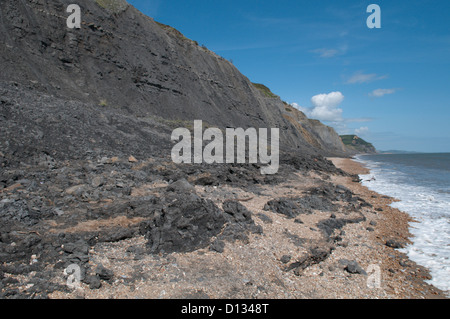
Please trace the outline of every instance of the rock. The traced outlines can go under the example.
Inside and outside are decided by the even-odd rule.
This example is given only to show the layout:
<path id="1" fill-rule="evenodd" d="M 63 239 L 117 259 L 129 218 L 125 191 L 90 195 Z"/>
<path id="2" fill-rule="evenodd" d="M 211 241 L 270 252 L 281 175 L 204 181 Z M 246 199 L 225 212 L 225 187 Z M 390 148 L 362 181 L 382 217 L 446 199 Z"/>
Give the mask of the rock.
<path id="1" fill-rule="evenodd" d="M 294 198 L 282 198 L 268 201 L 264 207 L 264 210 L 284 215 L 288 218 L 294 218 L 301 214 L 312 214 L 313 210 L 330 211 L 336 206 L 332 202 L 328 197 L 334 197 L 334 193 L 324 188 L 319 188 L 310 190 L 308 195 L 306 196 Z"/>
<path id="2" fill-rule="evenodd" d="M 219 181 L 214 177 L 210 175 L 212 174 L 207 174 L 209 175 L 204 175 L 197 178 L 196 178 L 194 183 L 197 185 L 209 186 L 214 185 L 218 185 L 219 183 Z"/>
<path id="3" fill-rule="evenodd" d="M 223 253 L 224 251 L 225 243 L 221 240 L 216 239 L 210 246 L 210 250 L 215 251 L 219 253 Z"/>
<path id="4" fill-rule="evenodd" d="M 114 272 L 108 269 L 107 269 L 101 265 L 99 265 L 96 269 L 95 271 L 98 276 L 101 280 L 108 281 L 112 280 L 114 276 Z"/>
<path id="5" fill-rule="evenodd" d="M 341 229 L 345 224 L 346 226 L 346 221 L 343 219 L 330 218 L 325 220 L 321 221 L 317 224 L 317 227 L 323 231 L 328 237 L 332 235 L 335 229 Z"/>
<path id="6" fill-rule="evenodd" d="M 128 247 L 126 251 L 129 254 L 134 254 L 133 260 L 141 260 L 147 255 L 147 251 L 145 248 L 145 247 L 136 246 L 132 245 L 133 246 Z"/>
<path id="7" fill-rule="evenodd" d="M 9 285 L 21 283 L 15 278 L 11 277 L 7 277 L 3 279 L 2 282 L 5 285 Z"/>
<path id="8" fill-rule="evenodd" d="M 252 218 L 252 213 L 243 205 L 239 201 L 228 200 L 223 203 L 224 216 L 227 222 L 226 226 L 219 238 L 232 242 L 236 240 L 240 240 L 244 242 L 248 242 L 248 233 L 261 234 L 264 232 L 261 226 L 255 224 L 254 220 Z"/>
<path id="9" fill-rule="evenodd" d="M 210 299 L 210 296 L 202 290 L 195 290 L 197 291 L 187 292 L 187 293 L 182 295 L 179 297 L 176 298 L 178 299 L 186 299 L 197 300 L 206 299 Z"/>
<path id="10" fill-rule="evenodd" d="M 289 255 L 284 255 L 280 258 L 280 262 L 284 263 L 284 264 L 288 263 L 291 259 L 292 257 Z"/>
<path id="11" fill-rule="evenodd" d="M 56 207 L 58 208 L 54 208 L 53 212 L 54 210 L 54 212 L 57 216 L 61 216 L 64 215 L 64 211 L 60 208 Z"/>
<path id="12" fill-rule="evenodd" d="M 360 274 L 367 275 L 367 274 L 363 268 L 355 261 L 349 261 L 345 259 L 341 259 L 340 261 L 339 259 L 339 263 L 345 265 L 345 268 L 343 269 L 352 274 Z"/>
<path id="13" fill-rule="evenodd" d="M 67 243 L 63 245 L 63 251 L 67 253 L 72 254 L 78 253 L 86 255 L 89 253 L 89 245 L 83 240 L 79 240 L 79 241 L 72 243 Z"/>
<path id="14" fill-rule="evenodd" d="M 114 156 L 112 157 L 107 161 L 109 164 L 113 164 L 119 162 L 119 160 L 120 160 L 118 156 Z"/>
<path id="15" fill-rule="evenodd" d="M 290 233 L 287 228 L 286 230 L 282 233 L 287 236 L 286 237 L 290 239 L 293 244 L 300 247 L 304 245 L 306 241 L 304 238 L 300 238 L 298 235 Z"/>
<path id="16" fill-rule="evenodd" d="M 271 218 L 265 214 L 262 213 L 259 213 L 255 215 L 257 216 L 264 222 L 262 223 L 268 224 L 272 224 L 273 222 L 272 218 Z"/>
<path id="17" fill-rule="evenodd" d="M 396 240 L 392 239 L 386 241 L 386 246 L 396 249 L 404 248 L 404 244 L 403 244 Z"/>
<path id="18" fill-rule="evenodd" d="M 86 186 L 88 185 L 82 184 L 81 185 L 77 185 L 70 187 L 65 190 L 65 193 L 68 195 L 79 196 L 86 190 Z"/>
<path id="19" fill-rule="evenodd" d="M 69 255 L 64 258 L 68 264 L 84 264 L 88 262 L 89 260 L 89 255 L 85 254 L 78 253 L 74 253 Z"/>
<path id="20" fill-rule="evenodd" d="M 130 196 L 132 192 L 132 188 L 128 186 L 125 186 L 122 190 L 122 194 L 126 196 Z"/>
<path id="21" fill-rule="evenodd" d="M 122 188 L 121 189 L 125 187 L 125 183 L 122 181 L 117 181 L 115 186 L 118 188 Z"/>
<path id="22" fill-rule="evenodd" d="M 285 271 L 289 271 L 293 269 L 296 275 L 300 275 L 301 271 L 313 265 L 318 264 L 325 260 L 329 257 L 331 253 L 334 248 L 332 247 L 315 247 L 310 249 L 310 252 L 297 261 L 292 263 L 284 269 Z"/>
<path id="23" fill-rule="evenodd" d="M 138 162 L 138 161 L 135 157 L 131 155 L 130 157 L 129 155 L 128 161 L 132 163 L 134 163 Z"/>
<path id="24" fill-rule="evenodd" d="M 359 183 L 362 181 L 359 176 L 355 175 L 357 176 L 353 176 L 352 178 L 352 182 Z"/>
<path id="25" fill-rule="evenodd" d="M 155 209 L 150 220 L 141 223 L 139 227 L 141 232 L 148 240 L 147 244 L 151 253 L 156 253 L 187 252 L 202 248 L 209 246 L 211 237 L 219 235 L 226 221 L 224 214 L 212 201 L 203 199 L 194 194 L 180 193 L 172 194 L 168 192 L 165 200 L 171 204 L 159 203 L 160 209 Z"/>
<path id="26" fill-rule="evenodd" d="M 251 212 L 243 205 L 236 201 L 228 200 L 223 203 L 223 209 L 226 214 L 226 218 L 230 220 L 231 222 L 236 223 L 242 223 L 251 222 L 252 220 Z"/>
<path id="27" fill-rule="evenodd" d="M 346 225 L 346 224 L 353 223 L 359 223 L 364 221 L 367 219 L 364 216 L 351 219 L 346 219 L 330 218 L 320 221 L 317 225 L 318 228 L 321 229 L 328 238 L 333 234 L 335 229 L 340 229 Z"/>
<path id="28" fill-rule="evenodd" d="M 167 187 L 167 190 L 173 192 L 180 193 L 178 192 L 186 193 L 195 192 L 195 187 L 190 184 L 186 179 L 183 178 L 179 180 L 175 182 L 174 182 Z"/>
<path id="29" fill-rule="evenodd" d="M 100 176 L 97 176 L 93 178 L 91 182 L 91 186 L 95 188 L 97 188 L 103 185 L 104 183 L 104 178 Z"/>
<path id="30" fill-rule="evenodd" d="M 342 196 L 341 194 L 339 198 L 336 194 L 335 188 L 329 193 L 326 191 L 321 192 L 317 189 L 318 194 L 313 193 L 295 200 L 303 211 L 303 213 L 307 213 L 310 214 L 312 209 L 316 210 L 325 211 L 331 211 L 335 206 L 330 199 L 340 200 Z M 337 194 L 340 194 L 339 191 Z"/>
<path id="31" fill-rule="evenodd" d="M 89 285 L 89 288 L 92 290 L 96 289 L 100 289 L 102 285 L 100 278 L 98 274 L 94 275 L 88 275 L 84 278 L 83 282 Z"/>
<path id="32" fill-rule="evenodd" d="M 43 1 L 2 0 L 0 25 L 7 38 L 7 47 L 2 52 L 2 68 L 0 86 L 0 143 L 1 147 L 0 170 L 0 232 L 1 236 L 0 263 L 20 272 L 21 280 L 35 270 L 37 275 L 47 274 L 43 281 L 49 282 L 61 275 L 60 270 L 73 262 L 85 267 L 90 257 L 89 248 L 99 242 L 112 242 L 133 237 L 138 232 L 134 220 L 143 220 L 140 229 L 147 240 L 146 253 L 186 252 L 209 247 L 212 240 L 218 238 L 213 247 L 220 251 L 227 240 L 246 240 L 249 232 L 262 234 L 262 227 L 254 223 L 251 212 L 235 203 L 225 205 L 225 212 L 213 201 L 196 197 L 194 184 L 219 186 L 215 199 L 233 198 L 225 186 L 236 187 L 256 195 L 289 180 L 296 173 L 312 172 L 344 174 L 322 155 L 333 153 L 333 148 L 323 144 L 309 120 L 302 123 L 300 132 L 284 115 L 282 100 L 262 98 L 258 90 L 227 61 L 179 37 L 174 30 L 160 27 L 130 6 L 126 13 L 110 15 L 99 3 L 114 3 L 118 1 L 82 1 L 83 17 L 87 33 L 78 34 L 53 26 L 67 1 L 54 0 L 51 5 L 42 6 Z M 183 113 L 216 127 L 279 127 L 282 152 L 280 166 L 279 174 L 262 177 L 259 164 L 177 164 L 170 160 L 171 134 L 175 125 L 189 126 L 191 121 L 177 121 Z M 323 194 L 292 200 L 296 214 L 310 213 L 314 207 L 329 207 L 332 200 Z M 97 289 L 103 280 L 113 276 L 102 270 L 89 279 L 89 287 Z M 119 216 L 130 216 L 130 223 L 116 228 Z M 156 185 L 175 180 L 166 192 Z M 346 190 L 336 188 L 332 197 L 346 196 Z M 39 255 L 39 262 L 28 265 L 32 254 Z M 109 36 L 118 25 L 123 26 L 117 36 Z M 136 29 L 145 31 L 146 37 L 135 37 Z M 109 104 L 99 108 L 99 99 L 107 99 Z M 90 68 L 83 63 L 96 60 L 95 68 Z M 129 199 L 132 187 L 138 195 Z M 181 180 L 194 176 L 190 184 Z M 211 111 L 214 105 L 220 105 L 220 110 Z M 23 293 L 22 281 L 17 296 Z M 9 191 L 7 186 L 21 185 Z M 269 218 L 263 219 L 257 222 L 272 222 Z M 102 28 L 91 21 L 101 21 Z"/>
<path id="33" fill-rule="evenodd" d="M 118 227 L 112 229 L 103 231 L 98 237 L 98 242 L 116 242 L 130 238 L 134 237 L 135 233 L 135 230 L 130 228 L 122 227 Z"/>
<path id="34" fill-rule="evenodd" d="M 278 200 L 271 200 L 266 203 L 264 207 L 264 210 L 269 211 L 283 215 L 290 219 L 295 217 L 300 214 L 299 207 L 292 200 L 284 199 L 280 199 Z"/>

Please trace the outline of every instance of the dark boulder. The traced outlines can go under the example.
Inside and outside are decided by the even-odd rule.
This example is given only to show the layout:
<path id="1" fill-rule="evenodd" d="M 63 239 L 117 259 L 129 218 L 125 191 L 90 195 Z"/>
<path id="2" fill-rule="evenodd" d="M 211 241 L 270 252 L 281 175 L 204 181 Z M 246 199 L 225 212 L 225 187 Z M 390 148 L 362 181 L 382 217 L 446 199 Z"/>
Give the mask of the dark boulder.
<path id="1" fill-rule="evenodd" d="M 193 194 L 178 193 L 176 197 L 172 197 L 169 204 L 163 205 L 162 209 L 154 211 L 151 219 L 141 224 L 140 229 L 148 240 L 148 245 L 151 253 L 156 253 L 187 252 L 208 246 L 212 237 L 218 235 L 222 229 L 226 221 L 223 213 L 212 201 L 203 199 Z"/>

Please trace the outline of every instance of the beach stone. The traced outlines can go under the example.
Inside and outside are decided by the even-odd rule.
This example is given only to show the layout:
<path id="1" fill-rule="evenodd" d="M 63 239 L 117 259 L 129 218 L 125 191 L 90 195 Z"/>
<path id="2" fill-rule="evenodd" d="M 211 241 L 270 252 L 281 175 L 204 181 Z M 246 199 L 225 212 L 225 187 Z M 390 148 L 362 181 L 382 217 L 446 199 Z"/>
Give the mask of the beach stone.
<path id="1" fill-rule="evenodd" d="M 185 192 L 183 193 L 195 192 L 195 187 L 189 183 L 186 179 L 183 178 L 179 180 L 175 182 L 174 182 L 167 187 L 167 190 L 173 192 Z"/>
<path id="2" fill-rule="evenodd" d="M 103 185 L 104 184 L 104 180 L 101 176 L 97 176 L 93 178 L 91 184 L 92 187 L 97 188 Z"/>
<path id="3" fill-rule="evenodd" d="M 219 253 L 223 253 L 224 251 L 225 243 L 221 240 L 216 239 L 212 244 L 211 242 L 210 249 L 212 251 L 214 251 Z"/>
<path id="4" fill-rule="evenodd" d="M 65 190 L 65 193 L 69 195 L 78 196 L 82 194 L 86 189 L 86 185 L 82 184 L 81 185 L 77 185 L 70 187 Z"/>
<path id="5" fill-rule="evenodd" d="M 89 288 L 92 290 L 96 289 L 100 289 L 102 285 L 100 278 L 98 274 L 94 275 L 89 275 L 85 276 L 83 282 L 89 285 Z"/>
<path id="6" fill-rule="evenodd" d="M 72 243 L 68 243 L 64 244 L 63 249 L 64 252 L 71 254 L 75 254 L 77 253 L 87 255 L 89 252 L 89 245 L 83 240 L 79 240 L 79 241 Z"/>
<path id="7" fill-rule="evenodd" d="M 281 262 L 285 264 L 289 262 L 291 260 L 292 256 L 288 255 L 283 255 L 280 259 Z"/>
<path id="8" fill-rule="evenodd" d="M 157 253 L 186 252 L 192 251 L 209 246 L 211 238 L 218 235 L 221 231 L 226 222 L 225 214 L 210 200 L 206 200 L 199 197 L 193 193 L 188 194 L 183 192 L 171 195 L 169 191 L 166 201 L 158 204 L 160 208 L 154 210 L 152 214 L 152 218 L 140 224 L 140 233 L 144 235 L 148 241 L 147 244 L 150 253 Z"/>
<path id="9" fill-rule="evenodd" d="M 96 269 L 96 274 L 100 279 L 105 281 L 109 281 L 113 278 L 114 274 L 112 270 L 107 269 L 101 265 L 99 265 Z"/>
<path id="10" fill-rule="evenodd" d="M 271 200 L 266 203 L 264 207 L 264 210 L 269 211 L 283 215 L 290 219 L 296 217 L 300 212 L 299 213 L 299 208 L 293 201 L 286 199 L 280 199 L 276 200 Z"/>
<path id="11" fill-rule="evenodd" d="M 268 216 L 262 213 L 258 213 L 257 215 L 264 223 L 268 224 L 272 224 L 273 222 L 273 220 Z"/>
<path id="12" fill-rule="evenodd" d="M 345 265 L 344 271 L 345 270 L 349 273 L 354 274 L 358 274 L 367 275 L 367 274 L 363 268 L 355 261 L 350 261 L 345 259 L 341 259 L 340 261 L 339 259 L 339 263 Z"/>
<path id="13" fill-rule="evenodd" d="M 317 223 L 317 227 L 329 238 L 334 233 L 335 229 L 340 229 L 346 225 L 346 224 L 359 223 L 364 221 L 367 219 L 363 216 L 351 219 L 329 218 L 321 221 Z M 341 235 L 343 235 L 342 232 Z"/>
<path id="14" fill-rule="evenodd" d="M 335 229 L 341 229 L 344 225 L 345 227 L 346 222 L 344 219 L 340 219 L 331 218 L 318 222 L 317 227 L 323 231 L 328 237 L 332 235 Z"/>
<path id="15" fill-rule="evenodd" d="M 243 205 L 240 202 L 228 200 L 223 203 L 223 208 L 224 212 L 228 215 L 232 222 L 237 223 L 242 223 L 251 222 L 252 220 L 251 212 Z"/>
<path id="16" fill-rule="evenodd" d="M 386 241 L 386 246 L 396 249 L 404 248 L 404 244 L 403 244 L 396 240 L 392 239 Z"/>
<path id="17" fill-rule="evenodd" d="M 131 155 L 130 157 L 129 155 L 128 161 L 131 163 L 135 163 L 139 161 L 135 158 L 135 157 Z"/>
<path id="18" fill-rule="evenodd" d="M 252 213 L 243 205 L 240 202 L 232 200 L 228 200 L 223 203 L 224 216 L 227 222 L 226 227 L 220 236 L 220 238 L 231 242 L 238 240 L 245 242 L 249 240 L 247 235 L 249 232 L 255 234 L 262 234 L 263 230 L 260 225 L 256 225 L 252 217 Z"/>
<path id="19" fill-rule="evenodd" d="M 301 271 L 313 265 L 318 264 L 327 259 L 330 255 L 332 253 L 333 247 L 315 247 L 310 249 L 310 252 L 306 255 L 302 257 L 297 261 L 292 263 L 285 268 L 285 271 L 289 271 L 293 269 L 294 270 L 294 274 L 298 276 L 301 275 Z"/>

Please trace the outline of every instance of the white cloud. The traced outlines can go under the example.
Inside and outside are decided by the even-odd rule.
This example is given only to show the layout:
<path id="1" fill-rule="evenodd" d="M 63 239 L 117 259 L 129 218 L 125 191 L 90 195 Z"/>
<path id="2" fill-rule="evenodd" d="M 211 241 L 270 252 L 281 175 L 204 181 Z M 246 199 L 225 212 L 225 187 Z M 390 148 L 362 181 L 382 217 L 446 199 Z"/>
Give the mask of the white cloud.
<path id="1" fill-rule="evenodd" d="M 384 95 L 396 93 L 395 92 L 398 90 L 394 89 L 377 89 L 368 94 L 370 95 L 368 96 L 375 97 L 383 97 Z"/>
<path id="2" fill-rule="evenodd" d="M 355 130 L 348 127 L 349 123 L 368 122 L 372 121 L 372 118 L 343 118 L 343 111 L 340 106 L 344 100 L 344 95 L 340 92 L 332 92 L 327 94 L 320 94 L 316 95 L 311 98 L 312 107 L 303 107 L 296 103 L 292 103 L 291 105 L 305 114 L 308 118 L 315 119 L 325 122 L 336 130 L 340 134 L 351 134 L 354 130 L 357 135 L 366 133 L 369 131 L 368 127 L 361 127 Z"/>
<path id="3" fill-rule="evenodd" d="M 325 94 L 321 94 L 313 96 L 311 99 L 312 102 L 314 107 L 336 107 L 340 104 L 341 104 L 344 99 L 344 95 L 340 92 L 330 92 L 332 93 Z"/>
<path id="4" fill-rule="evenodd" d="M 363 73 L 362 71 L 358 71 L 348 78 L 346 82 L 348 84 L 357 84 L 366 83 L 387 78 L 387 75 L 385 75 L 381 76 L 374 73 L 368 74 Z"/>
<path id="5" fill-rule="evenodd" d="M 355 134 L 360 136 L 365 134 L 368 133 L 369 129 L 368 127 L 361 127 L 357 129 L 355 129 Z"/>
<path id="6" fill-rule="evenodd" d="M 294 107 L 298 109 L 304 113 L 310 118 L 316 119 L 322 121 L 335 122 L 339 122 L 343 121 L 342 115 L 343 111 L 342 109 L 338 107 L 344 99 L 344 95 L 340 92 L 332 92 L 327 94 L 322 94 L 316 95 L 311 98 L 312 107 L 307 108 L 300 106 L 296 103 L 290 104 Z"/>
<path id="7" fill-rule="evenodd" d="M 317 49 L 312 51 L 312 52 L 319 54 L 320 57 L 325 58 L 329 58 L 333 57 L 339 53 L 339 51 L 334 49 Z"/>
<path id="8" fill-rule="evenodd" d="M 341 55 L 346 53 L 348 49 L 348 47 L 347 45 L 343 45 L 337 49 L 333 49 L 321 48 L 313 50 L 311 52 L 319 54 L 320 57 L 323 58 L 330 58 L 334 57 L 338 55 Z"/>

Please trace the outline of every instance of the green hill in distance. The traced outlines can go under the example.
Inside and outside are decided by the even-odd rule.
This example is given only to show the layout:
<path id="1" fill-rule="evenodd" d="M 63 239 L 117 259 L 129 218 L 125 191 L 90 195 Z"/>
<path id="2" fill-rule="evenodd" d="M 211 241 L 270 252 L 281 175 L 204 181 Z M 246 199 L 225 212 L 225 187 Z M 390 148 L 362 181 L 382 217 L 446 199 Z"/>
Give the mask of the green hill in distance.
<path id="1" fill-rule="evenodd" d="M 340 137 L 343 143 L 348 149 L 357 153 L 368 153 L 372 154 L 377 152 L 374 146 L 370 143 L 361 138 L 356 135 L 341 135 Z"/>

